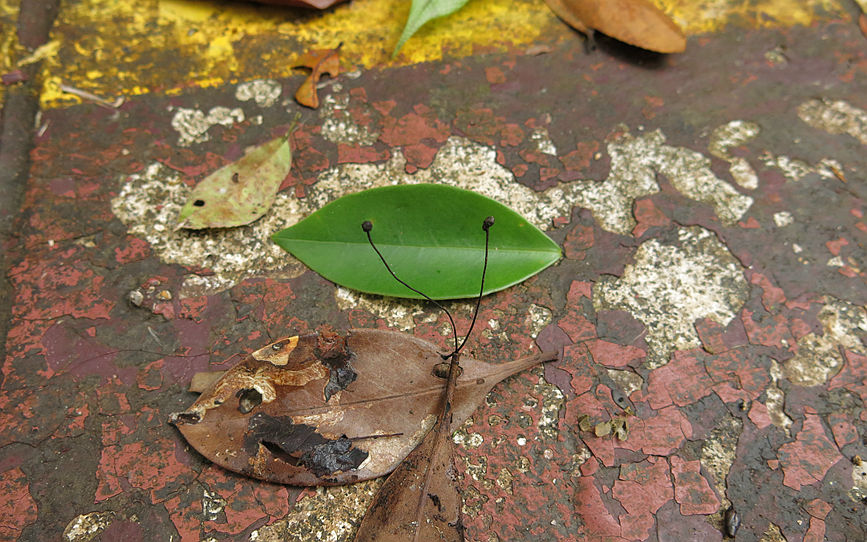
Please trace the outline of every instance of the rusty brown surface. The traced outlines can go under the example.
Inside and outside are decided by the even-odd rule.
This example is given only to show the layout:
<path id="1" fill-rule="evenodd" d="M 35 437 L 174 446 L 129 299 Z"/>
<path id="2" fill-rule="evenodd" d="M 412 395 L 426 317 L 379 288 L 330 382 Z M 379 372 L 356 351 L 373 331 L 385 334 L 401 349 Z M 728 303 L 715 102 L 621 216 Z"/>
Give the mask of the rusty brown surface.
<path id="1" fill-rule="evenodd" d="M 865 444 L 867 387 L 864 184 L 867 167 L 867 43 L 853 20 L 838 20 L 785 29 L 730 29 L 689 39 L 685 54 L 660 58 L 604 40 L 588 55 L 579 41 L 556 43 L 540 55 L 516 49 L 340 77 L 320 91 L 321 112 L 304 111 L 296 139 L 295 162 L 271 213 L 234 237 L 175 232 L 168 226 L 193 184 L 252 145 L 286 130 L 298 108 L 290 100 L 302 75 L 265 84 L 262 101 L 238 99 L 238 84 L 132 98 L 116 111 L 88 104 L 42 112 L 48 128 L 36 139 L 8 273 L 14 296 L 0 396 L 0 485 L 5 496 L 0 538 L 16 540 L 83 539 L 86 525 L 103 540 L 308 539 L 349 540 L 376 482 L 314 492 L 261 482 L 220 469 L 189 448 L 167 417 L 195 399 L 185 388 L 196 371 L 227 369 L 229 356 L 250 354 L 279 337 L 300 335 L 326 323 L 338 328 L 392 328 L 446 346 L 442 317 L 420 304 L 353 296 L 269 249 L 259 228 L 277 228 L 342 193 L 409 176 L 491 192 L 538 223 L 564 248 L 565 259 L 536 278 L 482 300 L 482 330 L 471 342 L 472 357 L 498 364 L 538 349 L 564 348 L 559 363 L 520 373 L 498 384 L 454 438 L 468 540 L 720 540 L 730 506 L 740 518 L 737 540 L 857 540 L 865 538 Z M 629 425 L 624 440 L 580 428 L 582 415 L 594 426 L 623 416 Z M 456 303 L 459 324 L 468 325 L 469 307 Z"/>

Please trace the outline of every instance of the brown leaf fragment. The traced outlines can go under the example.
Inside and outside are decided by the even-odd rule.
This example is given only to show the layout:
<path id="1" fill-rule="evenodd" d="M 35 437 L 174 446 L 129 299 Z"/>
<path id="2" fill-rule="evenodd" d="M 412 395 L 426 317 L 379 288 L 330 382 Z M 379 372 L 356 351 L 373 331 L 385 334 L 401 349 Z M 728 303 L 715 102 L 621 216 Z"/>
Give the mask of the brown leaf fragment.
<path id="1" fill-rule="evenodd" d="M 867 15 L 863 12 L 862 12 L 859 17 L 858 21 L 859 27 L 863 35 L 867 38 Z"/>
<path id="2" fill-rule="evenodd" d="M 594 431 L 596 437 L 602 437 L 607 435 L 611 433 L 612 429 L 612 422 L 600 422 L 595 426 Z"/>
<path id="3" fill-rule="evenodd" d="M 403 333 L 359 328 L 340 335 L 324 328 L 320 333 L 280 339 L 251 353 L 209 385 L 188 409 L 169 418 L 198 452 L 224 468 L 263 480 L 294 485 L 336 485 L 374 478 L 391 472 L 424 437 L 437 420 L 444 381 L 433 374 L 432 368 L 443 360 L 435 345 Z M 557 356 L 550 354 L 540 354 L 496 365 L 464 357 L 452 404 L 452 430 L 468 418 L 495 384 L 510 375 Z"/>
<path id="4" fill-rule="evenodd" d="M 339 75 L 339 47 L 332 49 L 317 49 L 309 51 L 300 57 L 294 66 L 310 68 L 311 72 L 296 92 L 295 99 L 301 105 L 315 109 L 319 108 L 319 99 L 316 87 L 322 75 L 327 74 L 332 77 Z"/>
<path id="5" fill-rule="evenodd" d="M 427 434 L 420 445 L 397 467 L 377 493 L 356 534 L 355 542 L 386 542 L 423 541 L 460 542 L 464 540 L 461 514 L 462 499 L 456 485 L 453 443 L 450 437 L 452 424 L 452 401 L 460 369 L 458 353 L 451 358 L 439 416 L 434 429 Z"/>
<path id="6" fill-rule="evenodd" d="M 675 53 L 685 51 L 686 39 L 680 28 L 666 15 L 648 0 L 545 0 L 552 11 L 565 22 L 580 32 L 589 35 L 589 30 L 595 30 L 631 45 L 660 53 Z"/>
<path id="7" fill-rule="evenodd" d="M 225 371 L 211 371 L 207 372 L 200 372 L 194 374 L 189 385 L 189 391 L 195 393 L 201 393 L 210 387 L 225 374 Z"/>

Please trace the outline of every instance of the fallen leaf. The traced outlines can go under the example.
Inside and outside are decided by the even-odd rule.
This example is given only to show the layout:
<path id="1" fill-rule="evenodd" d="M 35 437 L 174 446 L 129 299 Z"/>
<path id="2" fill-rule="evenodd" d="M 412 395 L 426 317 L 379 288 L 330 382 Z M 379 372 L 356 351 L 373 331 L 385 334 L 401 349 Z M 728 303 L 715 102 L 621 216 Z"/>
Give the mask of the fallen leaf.
<path id="1" fill-rule="evenodd" d="M 325 9 L 333 5 L 347 1 L 348 0 L 254 0 L 260 3 L 275 5 L 303 7 L 310 7 L 318 9 Z"/>
<path id="2" fill-rule="evenodd" d="M 196 451 L 224 468 L 263 480 L 294 485 L 334 485 L 374 478 L 391 472 L 422 440 L 437 419 L 444 380 L 433 375 L 433 369 L 443 359 L 433 344 L 403 333 L 369 329 L 353 329 L 344 336 L 323 328 L 316 334 L 281 339 L 248 355 L 212 385 L 186 410 L 169 417 Z M 496 383 L 525 368 L 556 358 L 556 354 L 541 354 L 497 365 L 464 357 L 462 363 L 463 371 L 456 383 L 450 430 L 454 430 L 469 417 Z"/>
<path id="3" fill-rule="evenodd" d="M 413 35 L 424 25 L 431 20 L 452 14 L 464 6 L 468 0 L 413 0 L 408 17 L 401 35 L 393 52 L 394 57 L 409 38 Z"/>
<path id="4" fill-rule="evenodd" d="M 686 39 L 680 28 L 666 15 L 648 0 L 545 0 L 552 11 L 565 22 L 582 33 L 589 34 L 589 30 L 595 30 L 631 45 L 660 53 L 673 53 L 685 51 Z"/>
<path id="5" fill-rule="evenodd" d="M 389 477 L 377 493 L 371 506 L 364 517 L 355 538 L 355 542 L 381 542 L 428 541 L 459 542 L 464 539 L 461 514 L 462 499 L 456 485 L 456 475 L 454 464 L 453 442 L 450 437 L 452 424 L 452 405 L 457 379 L 460 373 L 459 354 L 450 356 L 448 379 L 446 383 L 436 425 Z"/>
<path id="6" fill-rule="evenodd" d="M 319 100 L 317 90 L 317 85 L 322 75 L 327 74 L 335 78 L 339 73 L 339 47 L 332 49 L 321 49 L 311 50 L 299 58 L 294 67 L 305 67 L 311 69 L 311 73 L 304 81 L 296 92 L 295 99 L 301 105 L 315 109 L 319 108 Z"/>
<path id="7" fill-rule="evenodd" d="M 557 261 L 562 253 L 560 247 L 542 232 L 508 207 L 474 192 L 438 184 L 417 184 L 382 187 L 348 195 L 330 203 L 293 226 L 274 234 L 272 240 L 326 278 L 343 286 L 364 292 L 397 297 L 420 297 L 383 272 L 382 264 L 359 225 L 368 219 L 375 227 L 377 244 L 395 272 L 404 280 L 434 299 L 470 298 L 478 295 L 477 281 L 485 256 L 485 245 L 472 235 L 479 230 L 478 217 L 492 215 L 497 220 L 497 236 L 491 240 L 485 294 L 501 290 L 537 273 Z"/>
<path id="8" fill-rule="evenodd" d="M 241 226 L 253 222 L 265 214 L 271 206 L 280 185 L 290 170 L 292 158 L 288 134 L 251 149 L 240 159 L 211 173 L 194 188 L 187 202 L 179 213 L 177 228 L 197 229 Z"/>

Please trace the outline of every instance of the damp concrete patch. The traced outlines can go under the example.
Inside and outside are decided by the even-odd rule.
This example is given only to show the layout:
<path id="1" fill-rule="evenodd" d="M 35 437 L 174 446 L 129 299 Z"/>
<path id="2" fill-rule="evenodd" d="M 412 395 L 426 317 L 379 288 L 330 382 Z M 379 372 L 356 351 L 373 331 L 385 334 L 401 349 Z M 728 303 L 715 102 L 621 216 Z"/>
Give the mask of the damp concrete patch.
<path id="1" fill-rule="evenodd" d="M 647 363 L 651 369 L 666 364 L 673 350 L 683 350 L 701 346 L 693 324 L 697 319 L 708 318 L 725 326 L 733 319 L 743 305 L 749 292 L 741 265 L 712 232 L 697 226 L 677 229 L 673 238 L 648 240 L 635 252 L 634 263 L 626 266 L 622 277 L 604 277 L 593 286 L 593 299 L 595 310 L 626 310 L 647 327 L 646 341 L 649 347 Z"/>
<path id="2" fill-rule="evenodd" d="M 287 254 L 269 239 L 271 234 L 298 221 L 306 212 L 296 199 L 284 193 L 278 193 L 271 209 L 265 216 L 249 225 L 233 228 L 203 230 L 199 231 L 175 230 L 178 214 L 192 190 L 181 181 L 179 174 L 155 162 L 139 174 L 129 176 L 112 202 L 112 211 L 127 226 L 129 233 L 147 241 L 155 253 L 165 262 L 209 270 L 207 274 L 190 274 L 185 277 L 180 293 L 180 297 L 191 297 L 219 292 L 247 278 L 264 275 L 289 278 L 300 275 L 304 269 L 302 264 Z"/>
<path id="3" fill-rule="evenodd" d="M 863 308 L 838 299 L 827 298 L 825 305 L 818 314 L 818 318 L 822 325 L 823 334 L 809 333 L 797 341 L 797 354 L 784 364 L 784 374 L 789 381 L 800 386 L 817 386 L 825 383 L 842 368 L 844 362 L 841 347 L 860 354 L 866 353 L 862 340 L 867 334 L 867 311 Z"/>

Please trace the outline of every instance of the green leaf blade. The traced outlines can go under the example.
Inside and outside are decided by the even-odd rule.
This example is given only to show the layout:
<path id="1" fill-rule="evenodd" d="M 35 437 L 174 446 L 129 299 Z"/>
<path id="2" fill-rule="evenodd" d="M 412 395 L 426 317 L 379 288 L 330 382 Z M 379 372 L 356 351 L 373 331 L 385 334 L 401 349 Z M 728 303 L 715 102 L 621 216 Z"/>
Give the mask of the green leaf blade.
<path id="1" fill-rule="evenodd" d="M 452 14 L 462 8 L 469 0 L 413 0 L 408 17 L 401 35 L 392 55 L 395 56 L 409 38 L 413 36 L 419 29 L 431 20 Z"/>
<path id="2" fill-rule="evenodd" d="M 561 254 L 560 247 L 538 229 L 508 207 L 476 193 L 444 185 L 420 184 L 378 188 L 346 196 L 327 205 L 293 226 L 274 234 L 272 240 L 326 278 L 343 286 L 364 292 L 397 297 L 420 298 L 416 294 L 393 279 L 368 243 L 360 224 L 366 220 L 373 222 L 372 238 L 394 271 L 401 279 L 435 299 L 469 298 L 478 295 L 484 256 L 484 233 L 481 226 L 485 216 L 495 216 L 496 222 L 492 228 L 485 294 L 498 291 L 522 281 L 557 261 Z"/>

